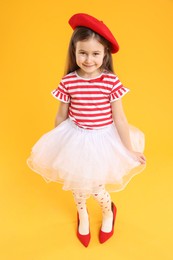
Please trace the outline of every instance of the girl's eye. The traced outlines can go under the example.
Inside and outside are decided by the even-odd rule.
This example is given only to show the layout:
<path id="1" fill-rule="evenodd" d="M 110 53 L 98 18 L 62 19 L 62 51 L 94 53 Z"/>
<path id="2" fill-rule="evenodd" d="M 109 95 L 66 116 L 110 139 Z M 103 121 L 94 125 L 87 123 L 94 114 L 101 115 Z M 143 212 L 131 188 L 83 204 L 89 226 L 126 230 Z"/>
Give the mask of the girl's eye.
<path id="1" fill-rule="evenodd" d="M 100 54 L 96 52 L 95 54 L 94 52 L 94 56 L 98 56 Z"/>
<path id="2" fill-rule="evenodd" d="M 85 52 L 81 52 L 78 54 L 85 55 Z"/>

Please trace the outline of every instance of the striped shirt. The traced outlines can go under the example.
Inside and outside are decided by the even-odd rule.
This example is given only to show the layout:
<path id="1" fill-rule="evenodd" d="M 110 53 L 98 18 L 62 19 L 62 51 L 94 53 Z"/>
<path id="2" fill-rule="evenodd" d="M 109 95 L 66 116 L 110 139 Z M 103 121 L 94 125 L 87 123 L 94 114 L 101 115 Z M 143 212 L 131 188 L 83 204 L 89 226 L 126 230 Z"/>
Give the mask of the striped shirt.
<path id="1" fill-rule="evenodd" d="M 116 75 L 112 73 L 104 72 L 96 78 L 92 79 L 88 79 L 80 77 L 76 71 L 65 75 L 60 82 L 57 88 L 51 92 L 54 97 L 62 102 L 69 103 L 69 117 L 80 127 L 87 129 L 97 129 L 102 128 L 113 123 L 112 113 L 111 106 L 111 102 L 115 101 L 119 99 L 126 94 L 130 90 L 123 86 L 119 79 Z"/>

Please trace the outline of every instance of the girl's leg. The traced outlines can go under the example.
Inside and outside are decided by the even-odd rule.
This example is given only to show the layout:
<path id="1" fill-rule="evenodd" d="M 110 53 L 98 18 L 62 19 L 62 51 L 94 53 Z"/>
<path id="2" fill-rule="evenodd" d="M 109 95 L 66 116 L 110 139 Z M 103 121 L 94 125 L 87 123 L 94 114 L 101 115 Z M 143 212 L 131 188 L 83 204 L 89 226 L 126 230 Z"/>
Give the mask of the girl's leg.
<path id="1" fill-rule="evenodd" d="M 74 199 L 77 209 L 79 216 L 79 226 L 78 230 L 81 235 L 85 235 L 89 234 L 89 221 L 88 214 L 86 206 L 86 196 L 83 194 L 81 194 L 73 192 Z"/>
<path id="2" fill-rule="evenodd" d="M 101 207 L 102 211 L 102 215 L 103 217 L 101 230 L 104 232 L 111 232 L 112 229 L 113 219 L 112 204 L 110 194 L 104 189 L 104 185 L 103 187 L 103 190 L 101 192 L 93 194 L 92 195 L 97 202 L 98 202 Z"/>

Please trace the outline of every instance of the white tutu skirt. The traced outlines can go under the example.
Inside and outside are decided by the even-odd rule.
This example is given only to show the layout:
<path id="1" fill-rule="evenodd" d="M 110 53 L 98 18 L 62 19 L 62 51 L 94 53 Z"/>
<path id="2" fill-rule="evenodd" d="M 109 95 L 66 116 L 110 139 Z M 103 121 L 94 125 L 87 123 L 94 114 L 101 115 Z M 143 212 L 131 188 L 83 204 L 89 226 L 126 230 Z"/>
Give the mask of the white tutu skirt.
<path id="1" fill-rule="evenodd" d="M 84 194 L 98 193 L 104 186 L 108 192 L 119 191 L 123 189 L 131 179 L 135 175 L 144 169 L 145 165 L 140 164 L 128 151 L 121 141 L 116 128 L 114 124 L 98 130 L 88 130 L 81 128 L 76 125 L 69 118 L 52 130 L 41 137 L 32 148 L 32 152 L 27 161 L 28 165 L 32 170 L 41 175 L 48 182 L 58 182 L 63 184 L 63 189 Z M 129 125 L 131 141 L 135 151 L 143 152 L 144 148 L 144 134 L 138 129 Z"/>

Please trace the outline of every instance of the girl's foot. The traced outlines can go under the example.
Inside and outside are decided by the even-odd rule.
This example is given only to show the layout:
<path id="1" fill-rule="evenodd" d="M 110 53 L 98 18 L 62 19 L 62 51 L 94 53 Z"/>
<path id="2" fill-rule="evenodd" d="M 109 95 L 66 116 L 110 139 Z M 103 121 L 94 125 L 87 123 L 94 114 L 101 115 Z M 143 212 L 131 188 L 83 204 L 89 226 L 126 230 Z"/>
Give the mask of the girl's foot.
<path id="1" fill-rule="evenodd" d="M 78 230 L 81 235 L 85 235 L 89 234 L 89 221 L 88 214 L 80 214 L 80 216 L 78 212 L 79 220 Z"/>
<path id="2" fill-rule="evenodd" d="M 84 194 L 76 193 L 74 192 L 73 194 L 74 198 L 77 208 L 78 213 L 77 214 L 77 218 L 78 222 L 77 227 L 77 236 L 80 241 L 83 245 L 87 247 L 90 241 L 90 236 L 89 223 L 88 212 L 86 206 L 86 195 Z"/>
<path id="3" fill-rule="evenodd" d="M 80 218 L 79 220 L 79 214 L 77 214 L 77 219 L 78 223 L 77 228 L 77 236 L 81 243 L 86 247 L 89 245 L 90 239 L 91 238 L 89 228 L 89 224 L 88 217 L 86 218 Z"/>
<path id="4" fill-rule="evenodd" d="M 99 239 L 100 243 L 104 243 L 105 242 L 113 235 L 114 231 L 114 227 L 116 215 L 117 210 L 116 207 L 112 201 L 112 210 L 113 216 L 111 230 L 107 232 L 104 230 L 103 232 L 103 224 L 99 234 Z M 109 227 L 110 222 L 107 226 L 105 224 L 106 230 L 109 230 L 110 225 Z"/>
<path id="5" fill-rule="evenodd" d="M 109 214 L 103 215 L 102 225 L 101 230 L 104 232 L 111 232 L 112 228 L 113 218 L 113 212 L 111 212 L 113 211 L 109 212 Z"/>

